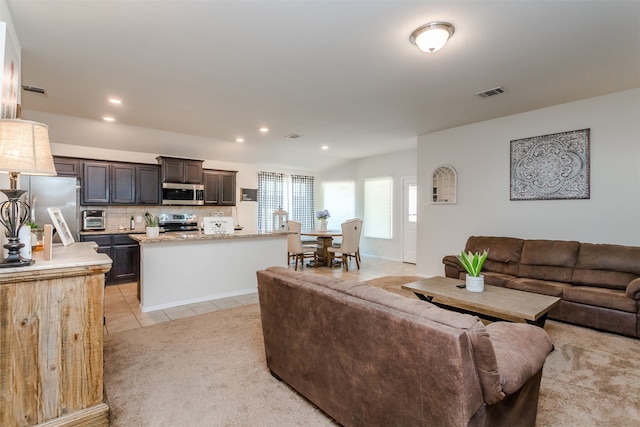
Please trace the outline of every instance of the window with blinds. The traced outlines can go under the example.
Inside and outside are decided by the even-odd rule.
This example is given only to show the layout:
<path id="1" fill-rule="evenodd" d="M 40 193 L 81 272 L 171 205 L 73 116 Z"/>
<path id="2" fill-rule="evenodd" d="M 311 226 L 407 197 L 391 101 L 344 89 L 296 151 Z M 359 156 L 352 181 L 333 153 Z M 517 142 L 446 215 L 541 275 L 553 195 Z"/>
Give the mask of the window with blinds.
<path id="1" fill-rule="evenodd" d="M 258 172 L 258 231 L 271 231 L 273 227 L 273 212 L 281 208 L 287 211 L 289 219 L 300 222 L 303 230 L 315 229 L 314 218 L 314 176 L 294 175 L 288 176 L 282 173 L 266 172 Z"/>
<path id="2" fill-rule="evenodd" d="M 352 180 L 344 181 L 326 181 L 322 183 L 323 202 L 322 207 L 330 212 L 331 216 L 328 221 L 328 228 L 333 229 L 340 230 L 341 224 L 348 220 L 356 217 L 356 183 Z"/>
<path id="3" fill-rule="evenodd" d="M 380 177 L 374 178 L 364 179 L 364 216 L 363 229 L 365 237 L 392 239 L 392 233 L 393 177 Z"/>
<path id="4" fill-rule="evenodd" d="M 300 222 L 302 230 L 311 230 L 315 228 L 314 219 L 314 205 L 315 201 L 314 196 L 314 176 L 291 175 L 291 202 L 290 219 Z"/>
<path id="5" fill-rule="evenodd" d="M 273 212 L 280 208 L 284 208 L 284 174 L 280 173 L 264 172 L 258 172 L 258 231 L 271 231 L 273 226 Z"/>

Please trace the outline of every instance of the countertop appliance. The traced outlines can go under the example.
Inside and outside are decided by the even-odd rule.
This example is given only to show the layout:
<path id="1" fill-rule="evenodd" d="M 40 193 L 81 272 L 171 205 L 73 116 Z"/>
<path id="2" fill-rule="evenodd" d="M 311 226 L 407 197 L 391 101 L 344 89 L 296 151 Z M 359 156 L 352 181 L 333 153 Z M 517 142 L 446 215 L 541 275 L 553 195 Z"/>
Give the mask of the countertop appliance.
<path id="1" fill-rule="evenodd" d="M 82 213 L 82 230 L 105 230 L 106 222 L 106 215 L 104 210 L 83 210 Z"/>
<path id="2" fill-rule="evenodd" d="M 200 184 L 165 183 L 162 183 L 162 205 L 204 205 L 204 185 Z"/>
<path id="3" fill-rule="evenodd" d="M 80 228 L 79 201 L 79 190 L 78 179 L 74 177 L 42 176 L 36 176 L 20 175 L 20 189 L 27 191 L 25 201 L 31 206 L 31 216 L 30 220 L 41 226 L 45 224 L 52 224 L 51 218 L 46 208 L 55 207 L 59 208 L 72 235 L 77 242 Z M 53 242 L 57 243 L 61 242 L 57 232 L 53 237 Z"/>
<path id="4" fill-rule="evenodd" d="M 198 231 L 199 229 L 198 220 L 196 214 L 161 214 L 158 216 L 160 231 L 163 232 L 172 232 L 177 231 L 181 232 L 190 231 Z"/>

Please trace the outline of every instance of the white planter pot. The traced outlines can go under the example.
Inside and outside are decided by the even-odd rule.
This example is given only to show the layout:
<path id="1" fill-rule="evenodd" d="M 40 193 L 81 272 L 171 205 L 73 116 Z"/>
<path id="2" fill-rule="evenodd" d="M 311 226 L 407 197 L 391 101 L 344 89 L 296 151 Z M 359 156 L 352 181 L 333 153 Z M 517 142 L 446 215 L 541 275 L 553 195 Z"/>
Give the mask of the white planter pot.
<path id="1" fill-rule="evenodd" d="M 159 227 L 157 226 L 155 227 L 146 227 L 146 236 L 150 238 L 153 238 L 158 237 L 159 233 Z"/>
<path id="2" fill-rule="evenodd" d="M 320 231 L 327 231 L 327 220 L 322 219 L 321 221 L 320 219 Z"/>
<path id="3" fill-rule="evenodd" d="M 484 290 L 484 276 L 482 275 L 476 277 L 468 275 L 466 277 L 466 288 L 468 291 L 475 292 L 483 292 Z"/>

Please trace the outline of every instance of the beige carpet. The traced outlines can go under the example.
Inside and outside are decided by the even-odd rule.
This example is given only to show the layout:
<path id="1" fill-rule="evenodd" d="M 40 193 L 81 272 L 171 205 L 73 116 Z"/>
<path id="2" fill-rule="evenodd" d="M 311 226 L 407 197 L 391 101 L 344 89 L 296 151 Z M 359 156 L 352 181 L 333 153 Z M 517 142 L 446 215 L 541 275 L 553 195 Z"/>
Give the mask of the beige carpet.
<path id="1" fill-rule="evenodd" d="M 265 365 L 258 304 L 254 304 L 178 320 L 149 327 L 108 335 L 105 341 L 105 387 L 111 410 L 111 426 L 141 427 L 146 426 L 335 426 L 330 419 L 283 383 L 277 381 L 269 373 Z M 640 391 L 640 341 L 549 320 L 545 328 L 553 338 L 556 348 L 546 361 L 542 381 L 537 426 L 640 426 Z M 375 279 L 371 283 L 401 293 L 399 286 L 413 277 Z"/>

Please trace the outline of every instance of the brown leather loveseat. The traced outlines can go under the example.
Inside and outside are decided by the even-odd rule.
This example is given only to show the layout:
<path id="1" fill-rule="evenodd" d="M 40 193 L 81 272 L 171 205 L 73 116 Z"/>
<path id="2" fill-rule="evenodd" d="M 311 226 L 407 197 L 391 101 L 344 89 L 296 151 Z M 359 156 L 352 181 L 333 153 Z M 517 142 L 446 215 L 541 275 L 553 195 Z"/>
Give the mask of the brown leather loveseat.
<path id="1" fill-rule="evenodd" d="M 344 426 L 534 426 L 543 365 L 552 348 L 551 340 L 544 330 L 533 325 L 499 322 L 485 326 L 477 317 L 443 309 L 429 303 L 398 295 L 366 284 L 292 271 L 282 267 L 271 267 L 257 272 L 258 290 L 267 366 L 275 377 L 282 380 Z"/>
<path id="2" fill-rule="evenodd" d="M 527 240 L 510 237 L 472 236 L 467 240 L 465 251 L 480 252 L 488 248 L 488 256 L 482 270 L 486 284 L 560 297 L 562 301 L 549 312 L 549 318 L 633 337 L 640 337 L 640 247 L 605 244 L 582 243 L 575 241 L 547 240 Z M 465 279 L 465 273 L 455 255 L 447 255 L 443 260 L 446 277 Z"/>

